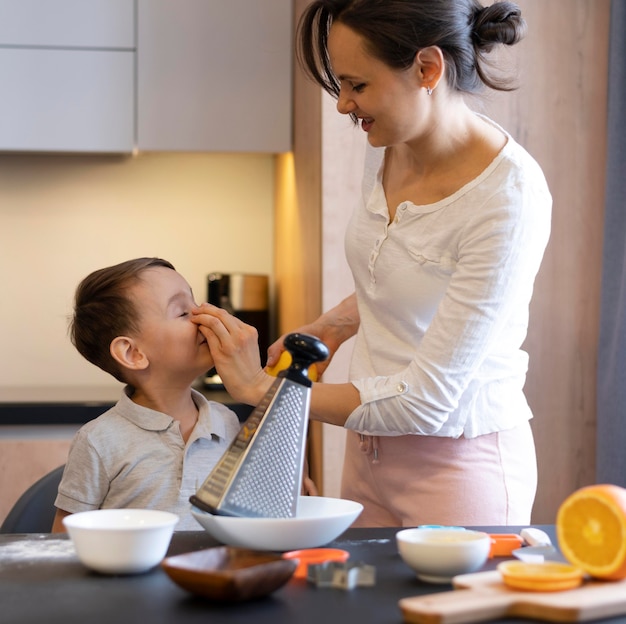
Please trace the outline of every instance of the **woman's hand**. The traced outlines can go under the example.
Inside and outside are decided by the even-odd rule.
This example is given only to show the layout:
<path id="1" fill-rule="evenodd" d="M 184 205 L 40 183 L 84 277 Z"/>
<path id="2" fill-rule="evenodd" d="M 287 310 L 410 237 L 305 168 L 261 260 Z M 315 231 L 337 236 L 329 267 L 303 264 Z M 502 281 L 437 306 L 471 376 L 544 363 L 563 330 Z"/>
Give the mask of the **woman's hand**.
<path id="1" fill-rule="evenodd" d="M 324 361 L 315 363 L 318 375 L 321 375 L 328 366 L 341 344 L 356 334 L 359 324 L 359 318 L 355 293 L 345 299 L 339 304 L 319 317 L 316 321 L 292 331 L 312 335 L 320 339 L 329 348 L 329 357 Z M 285 350 L 284 339 L 287 334 L 284 334 L 268 348 L 267 368 L 273 366 L 279 361 L 281 353 Z"/>
<path id="2" fill-rule="evenodd" d="M 258 343 L 258 333 L 256 329 L 230 314 L 224 309 L 205 303 L 192 310 L 192 321 L 199 326 L 199 330 L 206 339 L 213 358 L 215 367 L 227 391 L 235 400 L 251 405 L 258 405 L 275 379 L 263 372 L 261 365 Z"/>
<path id="3" fill-rule="evenodd" d="M 327 344 L 322 337 L 323 333 L 323 329 L 314 323 L 298 328 L 279 337 L 268 349 L 266 370 L 278 363 L 281 354 L 285 351 L 284 340 L 289 333 L 301 333 L 315 336 Z M 323 361 L 316 361 L 314 365 L 319 378 L 323 372 L 328 366 L 335 352 L 329 348 L 329 357 Z"/>

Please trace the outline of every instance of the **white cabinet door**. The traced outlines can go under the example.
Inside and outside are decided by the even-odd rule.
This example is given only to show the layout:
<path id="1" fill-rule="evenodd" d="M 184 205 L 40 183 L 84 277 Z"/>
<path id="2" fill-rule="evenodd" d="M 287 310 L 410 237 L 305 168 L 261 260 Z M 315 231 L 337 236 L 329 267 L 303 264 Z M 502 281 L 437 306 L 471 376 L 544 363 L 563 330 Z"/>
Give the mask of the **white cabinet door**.
<path id="1" fill-rule="evenodd" d="M 138 0 L 137 72 L 138 144 L 139 150 L 282 152 L 291 150 L 292 93 L 292 0 L 144 0 Z"/>
<path id="2" fill-rule="evenodd" d="M 25 46 L 83 47 L 94 48 L 134 48 L 134 0 L 0 0 L 0 45 Z"/>
<path id="3" fill-rule="evenodd" d="M 0 0 L 0 150 L 35 151 L 127 152 L 133 151 L 135 134 L 135 0 Z"/>
<path id="4" fill-rule="evenodd" d="M 134 58 L 133 52 L 54 49 L 0 48 L 0 83 L 2 90 L 0 101 L 0 150 L 39 151 L 130 152 L 133 148 L 134 128 Z"/>

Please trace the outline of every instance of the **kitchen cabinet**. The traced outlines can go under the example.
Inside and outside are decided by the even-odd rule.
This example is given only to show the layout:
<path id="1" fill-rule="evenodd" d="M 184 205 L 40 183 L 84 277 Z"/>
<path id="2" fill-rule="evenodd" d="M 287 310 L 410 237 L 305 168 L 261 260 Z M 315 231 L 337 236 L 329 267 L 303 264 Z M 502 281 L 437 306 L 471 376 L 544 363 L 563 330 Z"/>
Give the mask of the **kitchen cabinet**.
<path id="1" fill-rule="evenodd" d="M 138 59 L 137 108 L 138 131 L 137 144 L 139 150 L 285 152 L 291 149 L 292 0 L 177 0 L 138 0 L 138 30 L 137 49 Z"/>
<path id="2" fill-rule="evenodd" d="M 2 523 L 21 494 L 40 478 L 52 470 L 65 463 L 72 439 L 79 427 L 69 425 L 38 427 L 27 427 L 19 426 L 0 426 L 0 493 L 0 525 Z"/>
<path id="3" fill-rule="evenodd" d="M 0 100 L 0 151 L 84 152 L 181 151 L 214 151 L 277 153 L 291 150 L 292 114 L 292 0 L 178 0 L 0 0 L 0 82 L 3 86 L 3 96 Z"/>
<path id="4" fill-rule="evenodd" d="M 4 46 L 95 48 L 134 48 L 134 0 L 0 0 L 0 43 Z"/>
<path id="5" fill-rule="evenodd" d="M 135 41 L 134 32 L 134 0 L 0 0 L 0 82 L 3 86 L 3 96 L 0 100 L 0 150 L 31 151 L 131 152 L 134 144 Z"/>

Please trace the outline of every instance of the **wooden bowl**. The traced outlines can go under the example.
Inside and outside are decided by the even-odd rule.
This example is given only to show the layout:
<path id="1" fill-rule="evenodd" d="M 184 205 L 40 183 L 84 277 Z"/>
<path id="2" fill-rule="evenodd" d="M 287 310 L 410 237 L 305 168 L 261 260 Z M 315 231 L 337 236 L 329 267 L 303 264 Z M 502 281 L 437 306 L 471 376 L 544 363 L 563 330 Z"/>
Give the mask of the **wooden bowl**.
<path id="1" fill-rule="evenodd" d="M 172 580 L 182 588 L 196 595 L 219 601 L 244 601 L 264 596 L 283 586 L 293 575 L 298 564 L 296 560 L 283 559 L 280 555 L 233 547 L 221 546 L 169 557 L 162 561 L 161 566 Z"/>

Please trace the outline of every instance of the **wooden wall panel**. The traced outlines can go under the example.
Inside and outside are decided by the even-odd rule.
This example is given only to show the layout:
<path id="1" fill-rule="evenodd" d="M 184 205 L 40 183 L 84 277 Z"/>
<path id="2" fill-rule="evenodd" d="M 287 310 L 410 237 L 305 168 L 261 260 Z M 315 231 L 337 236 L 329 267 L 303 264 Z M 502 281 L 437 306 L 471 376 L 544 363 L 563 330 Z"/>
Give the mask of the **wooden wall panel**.
<path id="1" fill-rule="evenodd" d="M 46 474 L 59 466 L 65 464 L 71 441 L 74 432 L 69 432 L 64 436 L 60 436 L 57 440 L 53 437 L 46 439 L 35 439 L 29 434 L 24 435 L 20 433 L 0 439 L 0 525 L 19 498 L 29 487 Z"/>
<path id="2" fill-rule="evenodd" d="M 505 127 L 537 160 L 543 168 L 553 196 L 552 235 L 535 288 L 526 348 L 530 356 L 526 393 L 535 417 L 532 422 L 538 454 L 539 484 L 533 519 L 537 523 L 553 523 L 559 503 L 572 491 L 595 480 L 596 380 L 602 245 L 606 138 L 606 107 L 610 0 L 518 0 L 529 27 L 528 37 L 510 51 L 517 60 L 519 91 L 494 97 L 486 106 L 486 112 Z"/>

